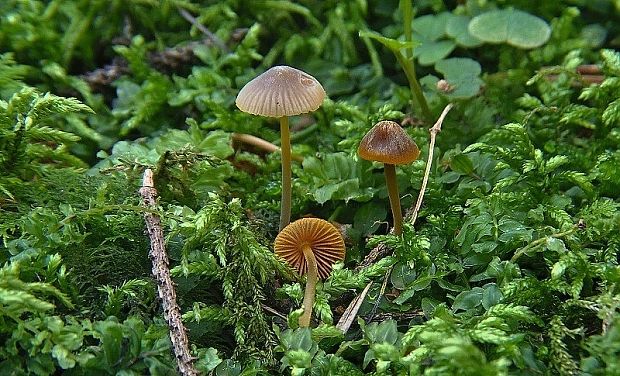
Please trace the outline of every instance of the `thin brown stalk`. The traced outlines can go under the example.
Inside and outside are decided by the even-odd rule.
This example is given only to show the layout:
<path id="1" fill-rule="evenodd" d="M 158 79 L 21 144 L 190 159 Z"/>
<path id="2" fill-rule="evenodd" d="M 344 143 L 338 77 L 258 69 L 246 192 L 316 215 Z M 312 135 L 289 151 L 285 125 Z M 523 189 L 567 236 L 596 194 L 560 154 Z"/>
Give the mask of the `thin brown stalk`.
<path id="1" fill-rule="evenodd" d="M 195 17 L 186 10 L 182 8 L 177 8 L 182 17 L 184 18 L 193 25 L 205 35 L 216 45 L 223 51 L 227 53 L 230 52 L 228 48 L 220 38 L 219 38 L 213 33 L 205 26 L 198 21 Z"/>
<path id="2" fill-rule="evenodd" d="M 184 376 L 194 376 L 199 374 L 193 365 L 193 360 L 189 350 L 189 342 L 186 334 L 186 330 L 182 322 L 180 309 L 176 301 L 176 294 L 168 267 L 168 258 L 166 253 L 163 232 L 159 215 L 145 211 L 144 216 L 151 246 L 150 245 L 149 257 L 152 262 L 152 273 L 157 283 L 159 296 L 162 302 L 164 317 L 169 327 L 171 339 L 179 373 Z M 154 186 L 152 169 L 146 169 L 143 176 L 143 184 L 139 191 L 145 206 L 149 208 L 156 209 L 157 191 Z"/>
<path id="3" fill-rule="evenodd" d="M 232 140 L 254 146 L 260 149 L 270 153 L 276 152 L 280 152 L 280 148 L 276 145 L 270 142 L 258 137 L 252 135 L 240 133 L 232 133 Z M 299 155 L 292 154 L 291 158 L 296 161 L 303 162 L 303 157 Z"/>

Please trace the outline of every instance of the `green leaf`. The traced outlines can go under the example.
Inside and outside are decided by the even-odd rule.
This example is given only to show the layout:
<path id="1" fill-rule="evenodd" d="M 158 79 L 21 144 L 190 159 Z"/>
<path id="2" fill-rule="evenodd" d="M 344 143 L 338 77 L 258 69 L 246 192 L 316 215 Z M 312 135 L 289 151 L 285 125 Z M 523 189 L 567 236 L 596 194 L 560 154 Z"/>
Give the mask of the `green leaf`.
<path id="1" fill-rule="evenodd" d="M 342 330 L 332 325 L 325 324 L 321 324 L 317 327 L 312 329 L 312 338 L 315 342 L 319 342 L 323 339 L 328 338 L 334 338 L 342 340 L 344 337 Z"/>
<path id="2" fill-rule="evenodd" d="M 197 368 L 204 372 L 209 372 L 215 369 L 223 360 L 219 357 L 217 349 L 211 348 L 211 347 L 205 350 L 198 359 L 196 363 Z"/>
<path id="3" fill-rule="evenodd" d="M 369 187 L 362 188 L 361 182 L 364 178 L 361 168 L 361 163 L 357 163 L 354 159 L 344 153 L 334 153 L 325 155 L 322 161 L 314 157 L 305 158 L 302 164 L 304 171 L 307 175 L 304 179 L 310 179 L 312 186 L 308 187 L 315 200 L 320 204 L 322 204 L 330 200 L 343 200 L 346 202 L 350 200 L 361 201 L 366 201 L 372 197 L 373 188 Z"/>
<path id="4" fill-rule="evenodd" d="M 446 33 L 455 40 L 457 44 L 464 47 L 469 48 L 480 46 L 483 42 L 471 34 L 468 29 L 468 26 L 471 20 L 471 18 L 467 16 L 459 15 L 454 15 L 449 18 L 446 27 Z"/>
<path id="5" fill-rule="evenodd" d="M 455 47 L 455 43 L 451 41 L 445 40 L 437 41 L 425 40 L 421 40 L 420 45 L 414 49 L 413 56 L 418 59 L 419 64 L 426 66 L 435 63 L 449 55 L 453 51 Z"/>
<path id="6" fill-rule="evenodd" d="M 394 301 L 394 303 L 399 304 L 403 304 L 412 297 L 413 297 L 416 292 L 424 289 L 428 287 L 435 277 L 434 275 L 424 275 L 426 276 L 421 276 L 415 280 L 412 284 L 408 286 L 406 290 L 401 293 Z"/>
<path id="7" fill-rule="evenodd" d="M 100 321 L 95 324 L 94 327 L 99 333 L 98 334 L 105 354 L 106 362 L 108 367 L 114 367 L 117 363 L 121 355 L 123 334 L 122 331 L 122 325 L 113 321 Z"/>
<path id="8" fill-rule="evenodd" d="M 395 344 L 399 337 L 399 333 L 397 329 L 397 325 L 395 320 L 389 319 L 378 324 L 376 323 L 372 323 L 366 326 L 363 331 L 365 335 L 368 339 L 371 344 L 378 344 L 382 343 Z"/>
<path id="9" fill-rule="evenodd" d="M 231 141 L 230 134 L 220 130 L 212 131 L 206 133 L 202 131 L 196 126 L 191 126 L 187 131 L 175 130 L 171 130 L 163 135 L 157 144 L 155 149 L 161 154 L 169 150 L 180 150 L 185 147 L 192 146 L 197 151 L 223 159 L 231 156 L 234 152 Z"/>
<path id="10" fill-rule="evenodd" d="M 452 14 L 448 12 L 443 12 L 436 15 L 426 15 L 416 18 L 412 22 L 412 30 L 416 33 L 431 41 L 435 41 L 445 36 L 446 30 L 446 26 L 452 16 Z"/>
<path id="11" fill-rule="evenodd" d="M 550 36 L 551 30 L 548 24 L 540 18 L 519 10 L 511 8 L 507 9 L 490 11 L 479 15 L 472 19 L 468 27 L 469 32 L 475 37 L 483 41 L 491 43 L 505 43 L 524 49 L 539 47 L 547 42 Z"/>
<path id="12" fill-rule="evenodd" d="M 483 82 L 480 78 L 481 68 L 479 63 L 474 60 L 467 58 L 452 58 L 439 61 L 435 64 L 435 69 L 444 75 L 445 80 L 454 88 L 444 94 L 450 98 L 459 99 L 468 98 L 477 95 Z"/>
<path id="13" fill-rule="evenodd" d="M 363 237 L 374 233 L 383 221 L 385 221 L 387 214 L 386 206 L 373 201 L 365 204 L 356 210 L 353 220 L 353 227 L 360 232 Z"/>
<path id="14" fill-rule="evenodd" d="M 75 366 L 76 362 L 71 352 L 64 347 L 60 345 L 55 345 L 52 350 L 52 354 L 62 369 L 69 369 Z"/>
<path id="15" fill-rule="evenodd" d="M 482 304 L 484 289 L 479 287 L 475 287 L 469 291 L 465 291 L 456 296 L 453 303 L 452 308 L 453 311 L 463 310 L 466 311 L 473 308 L 477 307 Z"/>
<path id="16" fill-rule="evenodd" d="M 501 301 L 503 295 L 501 291 L 495 283 L 491 283 L 484 286 L 484 289 L 482 299 L 482 306 L 487 310 Z"/>
<path id="17" fill-rule="evenodd" d="M 416 271 L 407 264 L 409 263 L 397 263 L 393 268 L 392 272 L 390 276 L 390 280 L 393 286 L 398 289 L 403 289 L 410 283 L 414 281 L 417 275 Z"/>
<path id="18" fill-rule="evenodd" d="M 474 172 L 474 168 L 473 163 L 467 155 L 463 154 L 458 154 L 451 157 L 449 163 L 452 170 L 460 173 L 466 175 L 470 175 Z"/>
<path id="19" fill-rule="evenodd" d="M 426 318 L 429 319 L 433 317 L 436 307 L 441 304 L 443 304 L 434 299 L 428 298 L 422 298 L 421 303 L 421 307 L 423 311 Z"/>
<path id="20" fill-rule="evenodd" d="M 367 37 L 373 39 L 377 41 L 389 49 L 393 51 L 400 51 L 401 49 L 412 48 L 418 44 L 414 42 L 404 42 L 400 41 L 390 38 L 385 37 L 377 32 L 368 30 L 364 30 L 359 32 L 359 37 Z"/>

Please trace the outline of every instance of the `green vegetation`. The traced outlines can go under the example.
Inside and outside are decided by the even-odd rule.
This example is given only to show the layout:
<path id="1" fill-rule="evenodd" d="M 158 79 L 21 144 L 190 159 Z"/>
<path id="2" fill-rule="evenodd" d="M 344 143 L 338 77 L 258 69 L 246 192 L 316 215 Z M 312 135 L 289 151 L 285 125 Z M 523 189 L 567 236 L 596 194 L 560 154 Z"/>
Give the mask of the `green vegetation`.
<path id="1" fill-rule="evenodd" d="M 268 374 L 523 375 L 616 375 L 620 367 L 620 107 L 620 2 L 614 0 L 533 2 L 521 0 L 413 1 L 378 1 L 6 0 L 0 2 L 0 293 L 0 375 L 175 375 L 176 364 L 151 271 L 143 214 L 154 211 L 143 206 L 138 192 L 145 167 L 153 170 L 171 270 L 197 370 L 203 374 L 232 375 Z M 294 66 L 315 76 L 329 95 L 317 112 L 290 118 L 293 155 L 304 159 L 292 163 L 292 220 L 307 216 L 329 219 L 345 232 L 346 256 L 317 287 L 311 328 L 298 328 L 304 280 L 272 253 L 279 227 L 281 184 L 280 155 L 233 140 L 233 133 L 250 134 L 279 145 L 277 120 L 245 114 L 235 107 L 235 96 L 246 83 L 275 64 Z M 415 224 L 405 221 L 402 236 L 391 235 L 388 193 L 381 165 L 360 159 L 355 151 L 370 127 L 382 120 L 398 121 L 421 149 L 420 159 L 396 170 L 403 211 L 414 206 L 426 168 L 430 128 L 448 102 L 455 104 L 438 135 L 423 204 Z M 345 334 L 335 326 L 345 309 L 369 282 L 373 283 L 353 325 Z M 379 243 L 390 248 L 388 255 L 363 263 Z"/>

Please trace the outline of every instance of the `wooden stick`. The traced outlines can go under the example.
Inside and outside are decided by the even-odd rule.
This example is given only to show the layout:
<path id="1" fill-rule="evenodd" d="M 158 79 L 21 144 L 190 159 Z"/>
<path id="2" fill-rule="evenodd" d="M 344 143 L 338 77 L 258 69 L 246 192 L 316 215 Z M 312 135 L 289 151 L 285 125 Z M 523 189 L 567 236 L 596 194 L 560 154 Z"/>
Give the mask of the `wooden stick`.
<path id="1" fill-rule="evenodd" d="M 341 317 L 336 326 L 339 329 L 346 333 L 350 327 L 354 320 L 360 307 L 372 284 L 372 282 L 369 282 L 361 293 L 355 298 L 354 298 Z"/>
<path id="2" fill-rule="evenodd" d="M 270 142 L 258 137 L 252 135 L 240 133 L 232 133 L 231 139 L 234 141 L 240 142 L 251 145 L 270 153 L 276 152 L 280 152 L 280 148 L 276 145 Z M 303 162 L 303 157 L 292 153 L 292 159 L 299 162 Z"/>
<path id="3" fill-rule="evenodd" d="M 169 272 L 167 255 L 165 249 L 163 232 L 159 216 L 145 211 L 144 216 L 151 246 L 150 245 L 149 257 L 152 262 L 152 273 L 156 280 L 158 287 L 158 293 L 161 300 L 164 313 L 164 317 L 168 324 L 170 331 L 170 337 L 179 372 L 184 376 L 194 376 L 199 374 L 193 365 L 193 359 L 190 354 L 186 330 L 183 324 L 179 307 L 176 302 L 176 295 L 173 283 Z M 156 208 L 157 192 L 154 186 L 152 169 L 146 169 L 143 176 L 143 184 L 139 191 L 143 199 L 144 205 L 150 208 Z"/>
<path id="4" fill-rule="evenodd" d="M 425 172 L 422 183 L 418 198 L 413 211 L 411 218 L 411 224 L 414 225 L 417 219 L 419 212 L 423 199 L 428 181 L 434 153 L 434 148 L 437 134 L 441 131 L 442 124 L 449 111 L 453 108 L 453 103 L 449 103 L 444 109 L 435 124 L 429 130 L 430 134 L 429 153 L 427 160 Z"/>
<path id="5" fill-rule="evenodd" d="M 205 26 L 202 24 L 192 15 L 185 9 L 179 7 L 178 10 L 182 17 L 184 18 L 193 25 L 205 35 L 216 45 L 223 51 L 226 53 L 230 52 L 228 48 L 221 39 L 220 39 Z"/>

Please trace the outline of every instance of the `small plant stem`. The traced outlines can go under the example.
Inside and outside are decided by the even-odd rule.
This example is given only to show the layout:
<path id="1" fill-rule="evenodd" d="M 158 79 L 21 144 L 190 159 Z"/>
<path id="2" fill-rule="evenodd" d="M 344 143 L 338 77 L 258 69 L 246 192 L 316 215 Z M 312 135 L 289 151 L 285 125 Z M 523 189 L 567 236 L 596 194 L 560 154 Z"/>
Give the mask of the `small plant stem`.
<path id="1" fill-rule="evenodd" d="M 369 37 L 363 36 L 361 38 L 365 45 L 368 51 L 372 66 L 376 77 L 380 77 L 383 76 L 383 71 L 378 52 L 373 45 Z"/>
<path id="2" fill-rule="evenodd" d="M 251 145 L 270 153 L 276 152 L 280 152 L 280 148 L 276 145 L 270 142 L 258 137 L 252 135 L 240 133 L 232 133 L 231 137 L 234 141 L 241 142 L 246 144 Z M 291 159 L 299 162 L 303 162 L 303 157 L 299 155 L 291 154 Z"/>
<path id="3" fill-rule="evenodd" d="M 393 54 L 394 53 L 406 76 L 409 83 L 411 94 L 412 92 L 412 98 L 413 106 L 415 107 L 417 98 L 417 103 L 421 108 L 423 116 L 426 121 L 431 122 L 432 120 L 432 115 L 421 88 L 416 76 L 415 68 L 411 59 L 407 59 L 401 52 L 397 50 L 393 50 Z"/>
<path id="4" fill-rule="evenodd" d="M 228 48 L 223 41 L 214 34 L 206 27 L 202 24 L 192 15 L 186 10 L 178 6 L 178 10 L 182 17 L 184 18 L 193 25 L 200 31 L 207 36 L 208 39 L 224 52 L 226 53 L 230 52 Z"/>
<path id="5" fill-rule="evenodd" d="M 547 242 L 549 238 L 560 238 L 568 236 L 574 233 L 579 228 L 578 225 L 575 225 L 569 229 L 565 231 L 549 235 L 538 239 L 528 244 L 528 245 L 517 250 L 513 256 L 510 261 L 514 262 L 522 256 L 528 251 L 542 245 Z"/>
<path id="6" fill-rule="evenodd" d="M 404 37 L 406 42 L 411 43 L 412 41 L 412 20 L 413 16 L 412 1 L 410 0 L 400 0 L 400 10 L 403 16 L 403 29 Z M 412 59 L 412 48 L 407 48 L 405 55 L 407 59 Z"/>
<path id="7" fill-rule="evenodd" d="M 315 123 L 313 124 L 308 126 L 303 129 L 291 134 L 291 140 L 293 141 L 297 141 L 311 134 L 316 131 L 319 127 L 319 123 Z"/>
<path id="8" fill-rule="evenodd" d="M 338 206 L 329 217 L 328 220 L 330 222 L 336 221 L 337 219 L 337 218 L 343 209 L 343 206 Z"/>
<path id="9" fill-rule="evenodd" d="M 303 305 L 304 312 L 299 319 L 299 327 L 309 327 L 315 296 L 316 285 L 318 280 L 318 268 L 315 256 L 309 245 L 304 245 L 302 249 L 308 266 L 306 287 L 304 296 Z"/>
<path id="10" fill-rule="evenodd" d="M 168 267 L 169 263 L 165 248 L 160 216 L 145 211 L 144 216 L 151 246 L 149 256 L 152 262 L 152 273 L 157 283 L 159 296 L 161 300 L 164 316 L 170 331 L 170 337 L 179 372 L 183 376 L 193 376 L 199 374 L 193 365 L 193 359 L 189 351 L 189 343 L 182 320 L 179 306 L 176 301 L 176 294 Z M 157 191 L 154 187 L 152 170 L 146 169 L 144 173 L 143 182 L 139 192 L 143 199 L 144 205 L 154 209 L 157 201 Z"/>
<path id="11" fill-rule="evenodd" d="M 395 165 L 391 164 L 384 164 L 384 170 L 390 203 L 393 216 L 393 233 L 398 236 L 402 234 L 403 221 L 399 195 L 396 177 Z"/>
<path id="12" fill-rule="evenodd" d="M 421 188 L 411 217 L 411 224 L 414 225 L 417 219 L 421 206 L 427 185 L 429 177 L 433 159 L 435 142 L 437 135 L 441 130 L 442 125 L 445 118 L 453 106 L 454 105 L 450 103 L 445 107 L 440 116 L 434 125 L 430 129 L 429 155 L 428 155 L 425 172 L 422 182 Z"/>
<path id="13" fill-rule="evenodd" d="M 403 55 L 398 51 L 394 51 L 396 57 L 405 73 L 406 76 L 409 82 L 410 90 L 412 94 L 412 105 L 415 109 L 417 97 L 417 102 L 421 108 L 425 120 L 429 122 L 432 121 L 432 115 L 417 78 L 413 61 L 413 48 L 405 48 L 405 55 Z M 400 0 L 400 10 L 403 16 L 403 31 L 405 42 L 410 43 L 412 42 L 412 25 L 413 15 L 412 0 Z"/>
<path id="14" fill-rule="evenodd" d="M 284 116 L 280 118 L 281 146 L 282 180 L 281 209 L 280 222 L 280 231 L 290 223 L 292 195 L 292 183 L 291 160 L 291 152 L 290 135 L 288 117 Z"/>
<path id="15" fill-rule="evenodd" d="M 264 310 L 273 314 L 284 320 L 287 320 L 287 316 L 279 312 L 273 308 L 261 303 L 261 306 Z"/>

